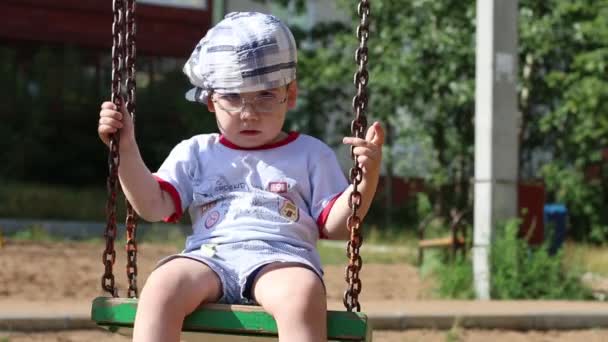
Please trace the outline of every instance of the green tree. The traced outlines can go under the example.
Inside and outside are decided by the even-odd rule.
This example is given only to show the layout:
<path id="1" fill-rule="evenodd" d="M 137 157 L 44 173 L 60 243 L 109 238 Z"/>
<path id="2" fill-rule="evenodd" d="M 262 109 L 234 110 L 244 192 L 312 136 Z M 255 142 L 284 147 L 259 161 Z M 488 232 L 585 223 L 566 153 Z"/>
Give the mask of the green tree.
<path id="1" fill-rule="evenodd" d="M 601 165 L 601 153 L 608 145 L 608 67 L 608 0 L 548 1 L 520 1 L 520 46 L 522 67 L 521 106 L 523 115 L 522 144 L 522 165 L 527 166 L 529 158 L 539 151 L 550 154 L 550 159 L 540 170 L 550 193 L 550 199 L 566 203 L 570 210 L 574 235 L 579 238 L 588 238 L 593 241 L 604 241 L 608 236 L 608 214 L 601 208 L 608 200 L 608 166 L 604 161 L 603 172 L 591 178 L 585 176 L 590 167 Z"/>
<path id="2" fill-rule="evenodd" d="M 107 148 L 100 143 L 95 130 L 99 104 L 110 96 L 110 63 L 108 54 L 62 45 L 43 45 L 31 47 L 17 45 L 0 48 L 0 82 L 6 86 L 4 91 L 0 93 L 0 112 L 4 121 L 0 128 L 0 152 L 3 162 L 0 172 L 0 180 L 78 186 L 95 184 L 102 186 L 107 175 Z M 157 168 L 176 143 L 197 133 L 215 131 L 215 119 L 203 106 L 186 102 L 183 93 L 190 87 L 187 79 L 181 71 L 181 62 L 171 63 L 166 59 L 150 58 L 140 55 L 137 62 L 138 74 L 137 121 L 136 128 L 143 157 L 152 170 Z M 154 65 L 163 67 L 162 71 L 155 71 Z"/>
<path id="3" fill-rule="evenodd" d="M 381 119 L 390 128 L 385 157 L 386 174 L 390 176 L 394 172 L 404 176 L 423 176 L 428 182 L 439 211 L 443 211 L 449 201 L 454 206 L 465 207 L 469 202 L 469 180 L 473 167 L 474 61 L 474 6 L 471 2 L 426 0 L 412 1 L 385 1 L 372 1 L 371 37 L 369 41 L 370 105 L 369 115 L 371 119 Z M 321 30 L 315 26 L 313 43 L 306 47 L 300 38 L 301 49 L 299 62 L 298 79 L 302 90 L 297 117 L 307 120 L 308 127 L 340 137 L 349 128 L 352 95 L 356 92 L 351 81 L 355 70 L 354 53 L 358 45 L 354 32 L 359 20 L 352 2 L 340 1 L 346 11 L 350 11 L 353 19 L 346 29 Z"/>
<path id="4" fill-rule="evenodd" d="M 388 173 L 392 170 L 402 176 L 423 176 L 431 186 L 433 201 L 440 209 L 449 206 L 463 207 L 469 203 L 469 180 L 473 176 L 475 25 L 475 3 L 449 0 L 433 0 L 399 1 L 377 0 L 372 2 L 372 24 L 370 42 L 370 116 L 384 121 L 392 127 L 386 162 Z M 597 241 L 605 239 L 608 228 L 608 215 L 600 206 L 608 201 L 606 164 L 599 179 L 591 180 L 584 176 L 588 167 L 600 162 L 602 149 L 608 146 L 608 116 L 605 111 L 608 90 L 606 69 L 608 33 L 607 0 L 548 1 L 521 0 L 519 8 L 519 56 L 520 61 L 519 94 L 522 117 L 520 139 L 520 178 L 543 177 L 552 200 L 565 202 L 570 210 L 575 235 L 582 238 L 589 237 Z M 306 49 L 300 62 L 299 79 L 303 89 L 303 102 L 317 107 L 301 107 L 299 118 L 318 130 L 329 122 L 323 114 L 339 113 L 340 123 L 346 122 L 352 94 L 353 55 L 357 42 L 351 30 L 317 31 L 310 49 Z M 353 14 L 349 27 L 355 27 L 358 22 L 352 2 L 341 1 L 345 9 Z"/>

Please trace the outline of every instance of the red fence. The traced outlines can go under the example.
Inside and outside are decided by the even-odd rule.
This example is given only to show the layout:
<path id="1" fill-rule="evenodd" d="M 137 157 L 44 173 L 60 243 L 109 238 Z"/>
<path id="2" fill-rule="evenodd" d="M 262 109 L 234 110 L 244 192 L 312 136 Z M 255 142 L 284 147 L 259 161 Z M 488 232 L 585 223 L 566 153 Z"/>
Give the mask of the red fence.
<path id="1" fill-rule="evenodd" d="M 530 245 L 540 245 L 544 240 L 544 231 L 543 212 L 546 199 L 545 188 L 543 182 L 520 182 L 518 185 L 518 212 L 522 221 L 520 228 L 520 236 L 527 239 Z M 426 191 L 424 180 L 420 178 L 403 178 L 395 177 L 391 180 L 392 198 L 392 203 L 398 207 L 404 205 L 407 201 L 414 200 L 412 197 L 417 193 Z M 385 177 L 381 177 L 378 188 L 378 194 L 382 193 L 386 182 Z"/>
<path id="2" fill-rule="evenodd" d="M 520 182 L 518 186 L 518 211 L 522 220 L 522 223 L 520 227 L 520 236 L 527 239 L 530 245 L 540 245 L 544 240 L 544 232 L 543 211 L 546 198 L 544 185 L 541 183 L 526 183 Z"/>

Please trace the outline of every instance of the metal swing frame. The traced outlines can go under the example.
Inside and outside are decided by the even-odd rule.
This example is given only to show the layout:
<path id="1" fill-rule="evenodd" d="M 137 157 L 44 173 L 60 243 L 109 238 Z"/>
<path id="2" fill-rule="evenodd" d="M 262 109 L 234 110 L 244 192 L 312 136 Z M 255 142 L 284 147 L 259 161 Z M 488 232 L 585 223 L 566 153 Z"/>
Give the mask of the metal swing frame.
<path id="1" fill-rule="evenodd" d="M 92 303 L 91 317 L 98 325 L 106 327 L 111 331 L 128 334 L 133 327 L 137 306 L 137 246 L 136 239 L 137 217 L 131 205 L 127 201 L 127 217 L 126 221 L 127 241 L 127 276 L 129 281 L 128 298 L 119 298 L 113 273 L 113 267 L 116 256 L 114 245 L 117 230 L 116 223 L 116 203 L 118 179 L 119 151 L 119 135 L 115 134 L 111 136 L 108 160 L 109 174 L 107 181 L 108 200 L 106 205 L 107 221 L 105 232 L 106 246 L 103 254 L 104 272 L 102 279 L 102 289 L 113 297 L 96 297 Z M 347 286 L 343 299 L 346 311 L 327 311 L 328 340 L 333 341 L 372 341 L 372 327 L 367 316 L 360 312 L 361 307 L 358 298 L 362 285 L 359 275 L 362 264 L 360 249 L 362 242 L 361 227 L 362 221 L 357 212 L 361 202 L 361 193 L 357 190 L 362 178 L 362 170 L 358 164 L 351 149 L 353 165 L 350 171 L 350 179 L 353 189 L 349 199 L 351 214 L 347 221 L 350 237 L 347 246 L 348 265 L 345 270 Z M 135 120 L 136 99 L 135 94 L 135 57 L 136 53 L 135 36 L 135 0 L 113 0 L 112 96 L 111 100 L 120 108 L 124 105 Z M 247 336 L 277 336 L 278 332 L 275 320 L 259 306 L 212 304 L 205 304 L 185 318 L 182 328 L 182 332 L 211 333 Z M 357 90 L 353 100 L 353 112 L 355 117 L 351 124 L 352 135 L 364 139 L 367 123 L 365 114 L 368 102 L 367 87 L 369 76 L 367 72 L 370 4 L 369 0 L 359 0 L 358 13 L 360 20 L 356 33 L 359 43 L 355 56 L 357 70 L 354 75 L 354 84 Z M 124 89 L 124 102 L 121 96 Z"/>

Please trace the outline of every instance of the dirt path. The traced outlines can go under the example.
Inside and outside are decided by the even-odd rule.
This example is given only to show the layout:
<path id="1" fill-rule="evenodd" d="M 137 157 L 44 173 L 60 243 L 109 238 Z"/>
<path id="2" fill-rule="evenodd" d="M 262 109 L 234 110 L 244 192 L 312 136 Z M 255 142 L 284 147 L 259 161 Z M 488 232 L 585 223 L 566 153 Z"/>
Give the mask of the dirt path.
<path id="1" fill-rule="evenodd" d="M 100 290 L 100 280 L 103 267 L 101 255 L 103 247 L 101 243 L 64 242 L 58 243 L 45 242 L 41 243 L 9 241 L 0 251 L 0 300 L 5 299 L 31 301 L 89 300 L 103 293 Z M 374 333 L 374 342 L 432 341 L 490 341 L 494 342 L 547 341 L 571 342 L 578 341 L 593 342 L 608 341 L 608 330 L 596 330 L 561 332 L 526 332 L 465 330 L 455 329 L 451 331 L 414 330 L 403 332 L 382 331 Z M 360 298 L 362 302 L 380 300 L 415 300 L 427 297 L 430 285 L 420 279 L 416 268 L 408 264 L 387 265 L 383 264 L 366 264 L 362 270 L 363 292 Z M 32 342 L 36 341 L 55 342 L 89 341 L 108 342 L 127 342 L 128 338 L 99 331 L 65 331 L 67 332 L 26 334 L 20 333 L 0 333 L 0 342 Z M 153 244 L 141 244 L 138 259 L 140 288 L 158 259 L 177 251 L 176 246 Z M 325 268 L 326 274 L 325 278 L 329 300 L 340 300 L 344 287 L 344 266 L 329 265 Z M 116 278 L 122 295 L 124 293 L 126 278 L 123 265 L 126 259 L 124 250 L 121 246 L 117 252 Z"/>
<path id="2" fill-rule="evenodd" d="M 9 241 L 0 251 L 0 299 L 14 299 L 35 301 L 44 300 L 87 300 L 103 294 L 100 289 L 100 280 L 103 272 L 102 255 L 104 245 L 97 243 L 67 242 L 56 243 L 46 242 L 38 243 Z M 403 299 L 411 300 L 420 298 L 429 286 L 419 279 L 417 269 L 408 264 L 365 264 L 360 275 L 363 282 L 363 291 L 360 301 Z M 138 261 L 138 284 L 140 289 L 158 260 L 165 256 L 178 252 L 177 246 L 155 244 L 141 244 L 139 248 Z M 325 278 L 329 300 L 341 300 L 345 286 L 343 265 L 327 265 L 325 269 Z M 127 284 L 124 265 L 126 260 L 123 246 L 117 246 L 117 259 L 114 272 L 120 293 L 124 295 Z"/>
<path id="3" fill-rule="evenodd" d="M 559 332 L 554 331 L 544 332 L 485 331 L 481 330 L 450 331 L 412 330 L 404 332 L 379 331 L 374 333 L 374 342 L 457 342 L 461 341 L 474 342 L 579 342 L 604 342 L 608 340 L 608 331 L 604 330 L 577 331 Z M 126 337 L 109 333 L 93 331 L 67 331 L 69 332 L 26 334 L 4 334 L 0 331 L 0 341 L 13 342 L 82 342 L 86 341 L 107 342 L 127 342 L 131 340 Z M 200 341 L 213 342 L 237 342 L 235 339 L 221 338 L 216 340 L 202 339 Z M 268 339 L 238 339 L 238 342 L 252 342 L 273 341 Z"/>

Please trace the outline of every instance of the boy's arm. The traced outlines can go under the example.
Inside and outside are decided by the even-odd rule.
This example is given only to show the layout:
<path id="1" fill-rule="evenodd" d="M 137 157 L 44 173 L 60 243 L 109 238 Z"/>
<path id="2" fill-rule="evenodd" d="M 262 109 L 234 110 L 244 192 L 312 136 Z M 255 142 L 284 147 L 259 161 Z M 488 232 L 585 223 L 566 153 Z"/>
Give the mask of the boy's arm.
<path id="1" fill-rule="evenodd" d="M 118 173 L 122 189 L 129 201 L 140 217 L 150 222 L 160 221 L 165 218 L 171 216 L 175 211 L 175 205 L 169 194 L 161 189 L 159 184 L 145 164 L 141 156 L 137 144 L 130 146 L 120 147 L 121 159 Z"/>
<path id="2" fill-rule="evenodd" d="M 357 157 L 357 160 L 363 171 L 363 176 L 361 182 L 357 188 L 361 195 L 361 202 L 357 212 L 359 218 L 363 219 L 367 213 L 369 209 L 377 188 L 380 171 L 382 155 L 382 146 L 384 142 L 384 131 L 378 122 L 376 122 L 368 128 L 365 139 L 350 137 L 344 137 L 343 142 L 354 147 L 354 153 Z M 351 210 L 348 204 L 353 188 L 352 183 L 337 199 L 334 203 L 325 222 L 325 229 L 329 239 L 349 239 L 350 234 L 346 225 L 347 219 L 351 214 Z"/>
<path id="3" fill-rule="evenodd" d="M 111 102 L 104 102 L 101 108 L 98 129 L 98 133 L 104 144 L 109 145 L 109 135 L 115 133 L 120 133 L 119 151 L 120 155 L 120 163 L 118 173 L 121 185 L 126 197 L 140 217 L 151 222 L 158 221 L 173 214 L 175 210 L 173 201 L 168 194 L 161 190 L 160 186 L 144 162 L 142 158 L 134 136 L 134 130 L 131 115 L 116 111 L 116 106 Z"/>

